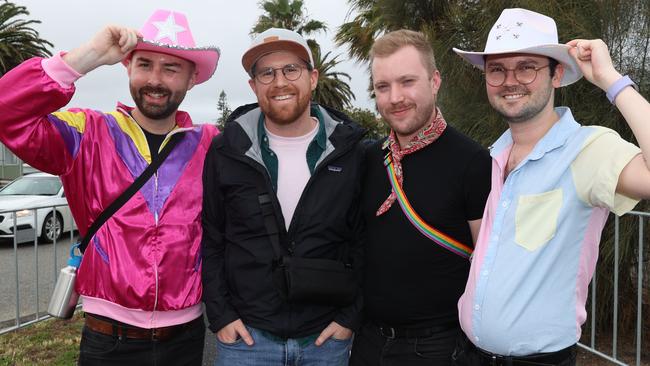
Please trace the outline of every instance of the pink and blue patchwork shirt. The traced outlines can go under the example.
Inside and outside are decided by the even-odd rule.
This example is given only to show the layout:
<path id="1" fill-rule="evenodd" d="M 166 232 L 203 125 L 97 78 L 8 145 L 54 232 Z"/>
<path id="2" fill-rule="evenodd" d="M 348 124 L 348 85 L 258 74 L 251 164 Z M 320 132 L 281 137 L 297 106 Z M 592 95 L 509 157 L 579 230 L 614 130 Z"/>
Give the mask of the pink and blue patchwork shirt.
<path id="1" fill-rule="evenodd" d="M 585 305 L 588 285 L 594 273 L 601 233 L 610 211 L 620 215 L 632 209 L 637 201 L 615 193 L 620 172 L 640 151 L 637 147 L 621 139 L 616 132 L 603 127 L 578 125 L 568 108 L 555 108 L 561 118 L 537 144 L 529 155 L 504 179 L 505 168 L 513 142 L 509 129 L 491 147 L 492 165 L 492 189 L 487 202 L 466 288 L 458 304 L 461 327 L 476 347 L 496 354 L 518 356 L 557 351 L 575 344 L 581 335 L 581 327 L 586 317 Z"/>

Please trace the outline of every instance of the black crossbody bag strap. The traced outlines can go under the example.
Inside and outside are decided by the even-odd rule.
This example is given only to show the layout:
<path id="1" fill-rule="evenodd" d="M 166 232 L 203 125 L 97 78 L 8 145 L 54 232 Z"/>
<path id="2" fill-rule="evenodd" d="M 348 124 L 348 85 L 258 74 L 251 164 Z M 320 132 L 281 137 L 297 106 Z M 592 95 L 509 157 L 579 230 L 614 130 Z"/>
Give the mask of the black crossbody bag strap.
<path id="1" fill-rule="evenodd" d="M 274 260 L 276 263 L 281 260 L 283 251 L 280 243 L 279 234 L 279 230 L 270 195 L 265 190 L 262 183 L 258 185 L 258 198 L 262 212 L 263 217 L 266 230 L 274 252 Z"/>
<path id="2" fill-rule="evenodd" d="M 182 138 L 184 133 L 180 132 L 174 134 L 160 152 L 158 156 L 152 162 L 119 197 L 114 200 L 95 220 L 89 228 L 85 235 L 82 239 L 79 248 L 83 254 L 93 236 L 114 213 L 118 210 L 150 179 Z"/>

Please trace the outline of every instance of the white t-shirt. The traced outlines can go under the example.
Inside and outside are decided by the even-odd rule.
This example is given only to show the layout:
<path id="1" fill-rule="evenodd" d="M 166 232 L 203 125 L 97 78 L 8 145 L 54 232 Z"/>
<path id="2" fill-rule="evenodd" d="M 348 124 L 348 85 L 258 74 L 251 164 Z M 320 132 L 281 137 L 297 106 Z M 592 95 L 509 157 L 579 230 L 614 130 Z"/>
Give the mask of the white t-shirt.
<path id="1" fill-rule="evenodd" d="M 303 191 L 311 175 L 308 167 L 306 155 L 308 147 L 311 142 L 317 133 L 319 125 L 317 123 L 313 130 L 305 135 L 297 137 L 284 137 L 273 134 L 266 130 L 269 140 L 269 146 L 277 156 L 278 164 L 277 196 L 284 216 L 285 226 L 288 229 L 296 207 Z"/>

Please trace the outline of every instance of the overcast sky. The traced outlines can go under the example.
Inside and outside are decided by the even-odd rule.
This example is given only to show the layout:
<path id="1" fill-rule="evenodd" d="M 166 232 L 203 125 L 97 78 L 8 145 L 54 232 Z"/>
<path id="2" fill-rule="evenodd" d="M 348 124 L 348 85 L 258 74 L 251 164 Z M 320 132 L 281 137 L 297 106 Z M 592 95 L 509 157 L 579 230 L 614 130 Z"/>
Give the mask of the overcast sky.
<path id="1" fill-rule="evenodd" d="M 13 0 L 13 2 L 27 7 L 31 19 L 37 19 L 43 22 L 34 26 L 43 38 L 54 44 L 53 51 L 70 50 L 90 39 L 104 25 L 114 23 L 139 29 L 156 8 L 180 11 L 186 14 L 197 46 L 218 45 L 222 53 L 215 75 L 208 81 L 193 88 L 187 95 L 180 109 L 190 112 L 195 123 L 215 122 L 218 114 L 216 106 L 220 90 L 226 91 L 231 110 L 242 104 L 254 102 L 255 98 L 247 83 L 247 76 L 241 65 L 241 57 L 251 42 L 249 31 L 261 13 L 257 0 L 226 1 L 222 0 L 203 1 L 157 0 L 120 0 L 104 1 L 60 0 L 56 1 L 38 0 Z M 321 33 L 313 37 L 320 43 L 324 53 L 331 50 L 333 55 L 341 53 L 340 59 L 344 60 L 336 70 L 348 73 L 352 78 L 350 84 L 356 97 L 355 106 L 373 109 L 375 104 L 369 100 L 366 90 L 368 81 L 365 65 L 359 65 L 347 59 L 347 48 L 337 48 L 332 41 L 338 27 L 349 15 L 349 6 L 346 0 L 304 0 L 305 6 L 310 18 L 326 22 L 329 29 L 326 34 Z M 78 91 L 68 107 L 83 107 L 107 111 L 114 109 L 117 100 L 133 106 L 128 89 L 128 81 L 124 67 L 119 64 L 98 68 L 75 83 Z"/>

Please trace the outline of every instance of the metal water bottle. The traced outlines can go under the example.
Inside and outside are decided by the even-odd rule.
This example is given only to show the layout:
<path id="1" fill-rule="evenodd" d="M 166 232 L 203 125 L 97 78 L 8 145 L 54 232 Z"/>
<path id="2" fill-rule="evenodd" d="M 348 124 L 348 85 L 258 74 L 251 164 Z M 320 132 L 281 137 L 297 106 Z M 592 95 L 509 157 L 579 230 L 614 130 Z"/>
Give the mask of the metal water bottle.
<path id="1" fill-rule="evenodd" d="M 53 294 L 50 300 L 48 308 L 48 313 L 55 317 L 65 319 L 70 319 L 72 316 L 76 307 L 79 297 L 78 293 L 74 289 L 77 268 L 79 267 L 81 260 L 81 256 L 76 254 L 75 251 L 79 244 L 79 243 L 72 246 L 69 259 L 66 267 L 62 268 L 58 277 Z"/>

